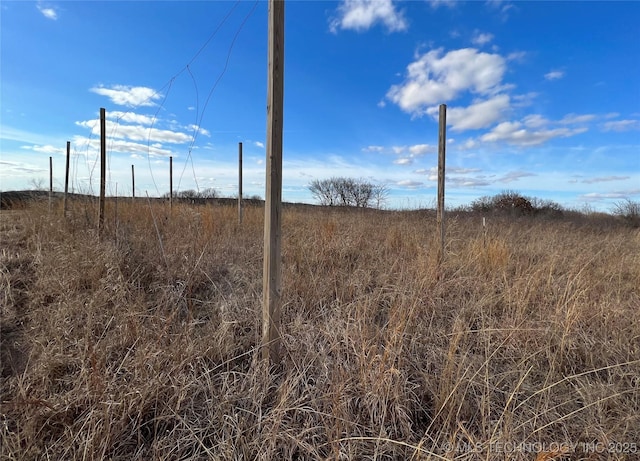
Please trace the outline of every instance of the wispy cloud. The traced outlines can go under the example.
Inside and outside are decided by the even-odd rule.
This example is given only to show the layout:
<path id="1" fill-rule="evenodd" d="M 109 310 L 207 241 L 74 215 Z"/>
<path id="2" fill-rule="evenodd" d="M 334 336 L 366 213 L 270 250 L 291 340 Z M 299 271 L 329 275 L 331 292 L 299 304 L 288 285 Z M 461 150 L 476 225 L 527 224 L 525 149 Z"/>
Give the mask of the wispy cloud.
<path id="1" fill-rule="evenodd" d="M 640 120 L 628 119 L 623 120 L 605 122 L 603 125 L 603 131 L 613 131 L 620 132 L 627 131 L 636 130 L 640 129 Z"/>
<path id="2" fill-rule="evenodd" d="M 40 13 L 46 18 L 52 20 L 57 20 L 58 16 L 57 12 L 54 8 L 50 6 L 44 6 L 46 5 L 42 2 L 37 2 L 36 6 Z"/>
<path id="3" fill-rule="evenodd" d="M 592 114 L 585 114 L 581 115 L 572 113 L 565 116 L 558 122 L 561 124 L 580 124 L 588 122 L 593 120 L 597 117 Z"/>
<path id="4" fill-rule="evenodd" d="M 606 199 L 629 199 L 633 197 L 640 196 L 640 189 L 630 189 L 628 190 L 616 191 L 601 193 L 589 193 L 581 195 L 580 198 L 587 201 L 596 201 Z"/>
<path id="5" fill-rule="evenodd" d="M 337 9 L 338 17 L 333 18 L 330 23 L 330 28 L 331 32 L 335 33 L 340 29 L 345 30 L 366 31 L 374 25 L 381 22 L 390 32 L 402 31 L 407 29 L 408 25 L 402 12 L 397 10 L 393 0 L 343 0 Z"/>
<path id="6" fill-rule="evenodd" d="M 31 150 L 35 152 L 48 154 L 52 155 L 57 154 L 64 154 L 66 151 L 66 149 L 57 147 L 50 145 L 25 145 L 20 148 L 27 150 Z"/>
<path id="7" fill-rule="evenodd" d="M 449 167 L 447 169 L 446 182 L 449 186 L 460 188 L 475 188 L 487 186 L 492 184 L 491 180 L 485 175 L 476 175 L 482 170 L 475 168 Z M 414 170 L 414 174 L 425 175 L 428 181 L 435 182 L 438 180 L 438 167 L 432 167 L 427 169 L 425 168 Z"/>
<path id="8" fill-rule="evenodd" d="M 140 158 L 148 156 L 155 157 L 162 157 L 177 156 L 177 154 L 171 150 L 166 148 L 160 143 L 147 144 L 123 139 L 113 139 L 108 142 L 107 148 L 109 151 L 128 154 L 132 157 Z M 79 154 L 87 156 L 88 158 L 96 156 L 99 151 L 100 145 L 99 138 L 90 138 L 83 136 L 76 135 L 73 139 L 73 143 L 76 149 Z"/>
<path id="9" fill-rule="evenodd" d="M 264 143 L 263 143 L 259 141 L 255 141 L 254 144 L 256 147 L 263 148 L 265 147 Z"/>
<path id="10" fill-rule="evenodd" d="M 382 146 L 376 145 L 370 145 L 372 146 L 368 146 L 361 149 L 363 151 L 361 152 L 374 153 L 381 153 L 386 149 Z"/>
<path id="11" fill-rule="evenodd" d="M 582 180 L 581 182 L 584 183 L 591 184 L 604 182 L 619 181 L 630 179 L 630 176 L 606 176 L 602 177 L 596 177 Z"/>
<path id="12" fill-rule="evenodd" d="M 157 105 L 154 101 L 162 98 L 162 94 L 151 88 L 139 86 L 138 87 L 123 85 L 112 85 L 110 88 L 100 85 L 90 89 L 91 92 L 108 97 L 113 103 L 129 107 L 149 106 L 153 106 Z"/>
<path id="13" fill-rule="evenodd" d="M 396 185 L 403 188 L 414 189 L 420 188 L 420 187 L 424 186 L 424 183 L 422 182 L 410 180 L 401 180 L 396 182 Z"/>
<path id="14" fill-rule="evenodd" d="M 3 173 L 8 173 L 13 174 L 17 176 L 27 176 L 31 175 L 35 173 L 42 173 L 47 171 L 47 169 L 23 162 L 7 161 L 0 161 L 0 165 L 2 168 Z"/>
<path id="15" fill-rule="evenodd" d="M 471 40 L 474 45 L 481 46 L 491 42 L 493 40 L 494 36 L 493 34 L 489 33 L 482 33 L 476 30 Z"/>
<path id="16" fill-rule="evenodd" d="M 428 0 L 428 2 L 431 6 L 431 7 L 435 9 L 441 6 L 445 6 L 451 8 L 455 7 L 456 0 Z"/>
<path id="17" fill-rule="evenodd" d="M 502 0 L 487 0 L 485 4 L 489 6 L 492 9 L 500 13 L 502 20 L 506 21 L 508 18 L 508 12 L 516 7 L 510 1 Z"/>
<path id="18" fill-rule="evenodd" d="M 565 73 L 566 72 L 558 70 L 554 70 L 545 74 L 544 77 L 547 80 L 551 81 L 560 79 L 564 77 Z"/>
<path id="19" fill-rule="evenodd" d="M 136 113 L 132 112 L 112 111 L 107 111 L 106 114 L 107 119 L 117 120 L 119 122 L 135 123 L 143 125 L 151 125 L 155 122 L 155 117 L 150 116 Z"/>
<path id="20" fill-rule="evenodd" d="M 513 145 L 524 147 L 536 146 L 544 143 L 554 138 L 564 138 L 573 136 L 587 131 L 587 127 L 572 128 L 562 127 L 546 129 L 534 129 L 525 125 L 521 122 L 516 121 L 514 122 L 503 122 L 499 124 L 490 131 L 480 137 L 481 141 L 490 143 L 503 142 Z"/>
<path id="21" fill-rule="evenodd" d="M 108 120 L 106 122 L 106 130 L 110 138 L 121 139 L 129 139 L 135 141 L 157 142 L 179 144 L 190 142 L 192 138 L 191 134 L 181 132 L 138 125 L 124 125 Z M 75 122 L 78 127 L 89 128 L 93 136 L 100 136 L 100 131 L 99 120 L 82 121 Z"/>
<path id="22" fill-rule="evenodd" d="M 537 176 L 536 174 L 528 172 L 522 171 L 512 171 L 514 172 L 509 172 L 502 176 L 497 179 L 500 182 L 504 183 L 508 183 L 519 180 L 520 178 L 533 176 Z"/>

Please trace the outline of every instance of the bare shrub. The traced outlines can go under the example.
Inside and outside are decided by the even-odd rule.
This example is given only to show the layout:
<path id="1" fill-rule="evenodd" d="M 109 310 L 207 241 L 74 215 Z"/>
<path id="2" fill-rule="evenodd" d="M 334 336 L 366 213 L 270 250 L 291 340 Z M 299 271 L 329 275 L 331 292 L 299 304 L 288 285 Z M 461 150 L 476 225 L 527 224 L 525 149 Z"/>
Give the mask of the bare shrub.
<path id="1" fill-rule="evenodd" d="M 633 227 L 640 227 L 640 202 L 627 199 L 624 201 L 618 202 L 614 204 L 613 214 L 621 218 L 628 224 Z"/>

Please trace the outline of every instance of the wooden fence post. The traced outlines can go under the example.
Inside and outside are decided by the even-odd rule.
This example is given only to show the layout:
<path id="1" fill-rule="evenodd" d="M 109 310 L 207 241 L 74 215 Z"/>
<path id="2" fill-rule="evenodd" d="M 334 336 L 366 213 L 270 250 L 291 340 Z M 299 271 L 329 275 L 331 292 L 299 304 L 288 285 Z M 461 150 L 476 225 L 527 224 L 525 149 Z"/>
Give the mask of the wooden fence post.
<path id="1" fill-rule="evenodd" d="M 134 203 L 135 199 L 135 180 L 134 165 L 131 165 L 132 186 L 132 203 Z"/>
<path id="2" fill-rule="evenodd" d="M 114 215 L 114 225 L 116 238 L 117 238 L 118 224 L 118 184 L 116 181 L 115 186 L 115 194 Z"/>
<path id="3" fill-rule="evenodd" d="M 106 113 L 104 108 L 100 108 L 100 182 L 99 210 L 98 219 L 98 231 L 100 232 L 103 230 L 104 222 L 105 198 L 106 180 Z"/>
<path id="4" fill-rule="evenodd" d="M 266 171 L 266 183 L 264 239 L 262 352 L 263 359 L 269 360 L 272 365 L 280 364 L 281 275 L 281 228 L 282 162 L 282 155 L 284 68 L 284 0 L 269 0 L 268 15 L 268 81 L 267 96 Z"/>
<path id="5" fill-rule="evenodd" d="M 438 152 L 438 186 L 437 209 L 437 223 L 439 235 L 438 262 L 443 260 L 445 252 L 445 162 L 446 140 L 446 105 L 442 103 L 439 107 L 439 129 Z"/>
<path id="6" fill-rule="evenodd" d="M 242 224 L 243 217 L 242 202 L 243 195 L 242 186 L 242 161 L 243 145 L 240 141 L 238 146 L 239 164 L 239 174 L 238 197 L 238 224 Z"/>
<path id="7" fill-rule="evenodd" d="M 173 158 L 174 157 L 170 156 L 170 174 L 169 172 L 170 180 L 170 210 L 172 210 L 173 204 Z"/>
<path id="8" fill-rule="evenodd" d="M 66 146 L 66 156 L 65 179 L 64 193 L 63 202 L 63 217 L 66 216 L 68 204 L 67 200 L 69 180 L 70 158 L 70 143 L 71 142 L 67 141 Z"/>
<path id="9" fill-rule="evenodd" d="M 53 186 L 53 166 L 52 157 L 49 157 L 49 174 L 50 178 L 49 185 L 48 205 L 48 209 L 50 213 L 51 211 L 52 206 Z"/>

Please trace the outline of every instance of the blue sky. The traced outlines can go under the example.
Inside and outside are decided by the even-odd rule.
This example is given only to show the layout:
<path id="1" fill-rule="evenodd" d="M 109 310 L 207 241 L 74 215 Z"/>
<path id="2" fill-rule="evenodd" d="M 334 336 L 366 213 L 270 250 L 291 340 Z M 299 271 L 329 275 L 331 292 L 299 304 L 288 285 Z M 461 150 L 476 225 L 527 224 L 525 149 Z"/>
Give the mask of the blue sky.
<path id="1" fill-rule="evenodd" d="M 286 2 L 283 200 L 314 202 L 306 187 L 311 180 L 346 175 L 388 185 L 390 208 L 433 206 L 436 194 L 438 104 L 447 104 L 447 204 L 453 207 L 506 189 L 556 201 L 568 207 L 610 210 L 613 203 L 625 199 L 640 200 L 640 2 L 446 1 L 347 0 L 338 2 L 290 1 Z M 97 192 L 99 176 L 97 161 L 99 107 L 107 110 L 108 193 L 131 194 L 131 164 L 136 168 L 136 195 L 158 195 L 169 191 L 169 156 L 174 156 L 174 189 L 217 188 L 224 196 L 237 193 L 237 145 L 244 143 L 244 195 L 264 195 L 265 170 L 267 1 L 242 0 L 238 2 L 218 1 L 49 1 L 1 1 L 0 6 L 0 190 L 30 189 L 38 181 L 48 187 L 48 156 L 53 156 L 55 189 L 63 190 L 66 141 L 72 141 L 71 186 L 76 191 Z"/>

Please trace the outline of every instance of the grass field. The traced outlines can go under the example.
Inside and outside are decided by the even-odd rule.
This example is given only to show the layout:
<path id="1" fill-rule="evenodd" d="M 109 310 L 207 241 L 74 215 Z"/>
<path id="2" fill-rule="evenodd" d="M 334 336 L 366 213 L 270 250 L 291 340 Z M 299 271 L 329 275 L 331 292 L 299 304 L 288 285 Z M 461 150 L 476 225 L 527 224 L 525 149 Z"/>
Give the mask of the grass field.
<path id="1" fill-rule="evenodd" d="M 437 264 L 434 213 L 286 207 L 283 216 L 283 272 L 282 367 L 270 370 L 260 359 L 263 211 L 259 206 L 246 208 L 241 228 L 233 206 L 173 206 L 120 201 L 117 222 L 109 203 L 102 239 L 95 232 L 95 207 L 73 202 L 68 220 L 62 220 L 58 202 L 50 215 L 45 204 L 0 213 L 0 282 L 2 365 L 0 425 L 2 460 L 290 460 L 552 460 L 638 460 L 640 449 L 640 232 L 611 218 L 570 217 L 551 219 L 488 216 L 485 236 L 481 214 L 448 215 L 446 260 Z"/>

